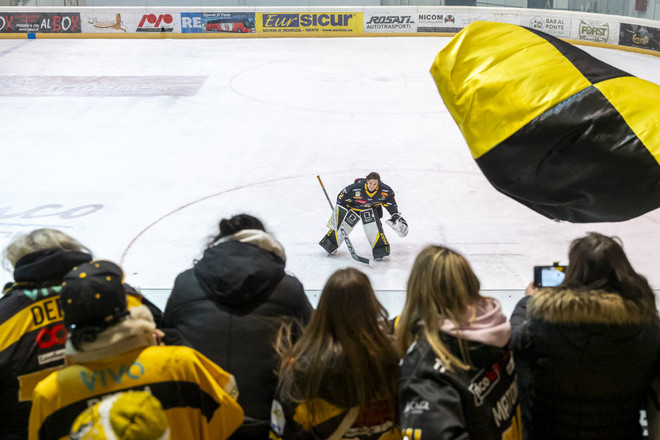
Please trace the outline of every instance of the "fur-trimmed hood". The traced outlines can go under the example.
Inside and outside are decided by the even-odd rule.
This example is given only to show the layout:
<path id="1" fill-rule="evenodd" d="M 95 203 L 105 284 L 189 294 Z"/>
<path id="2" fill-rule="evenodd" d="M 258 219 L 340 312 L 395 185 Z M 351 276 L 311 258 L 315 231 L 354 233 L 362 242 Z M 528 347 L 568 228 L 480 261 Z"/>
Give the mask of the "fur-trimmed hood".
<path id="1" fill-rule="evenodd" d="M 575 324 L 638 324 L 649 321 L 649 314 L 640 309 L 634 302 L 625 299 L 618 294 L 601 290 L 576 290 L 561 288 L 546 288 L 540 290 L 530 298 L 527 308 L 529 316 L 552 323 Z"/>
<path id="2" fill-rule="evenodd" d="M 639 421 L 639 412 L 646 397 L 651 380 L 657 372 L 660 359 L 660 328 L 654 315 L 656 308 L 639 306 L 616 293 L 599 290 L 556 288 L 541 289 L 533 295 L 521 298 L 511 316 L 512 332 L 510 346 L 514 351 L 518 384 L 522 403 L 523 438 L 539 440 L 576 439 L 642 440 L 642 433 Z"/>

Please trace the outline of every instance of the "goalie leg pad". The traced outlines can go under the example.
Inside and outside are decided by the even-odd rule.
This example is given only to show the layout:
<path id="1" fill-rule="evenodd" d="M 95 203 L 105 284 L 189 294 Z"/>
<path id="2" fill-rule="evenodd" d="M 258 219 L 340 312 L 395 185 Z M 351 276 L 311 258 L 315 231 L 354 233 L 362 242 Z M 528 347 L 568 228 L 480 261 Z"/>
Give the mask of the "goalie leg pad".
<path id="1" fill-rule="evenodd" d="M 374 259 L 379 259 L 384 257 L 390 255 L 390 247 L 388 243 L 384 234 L 381 234 L 378 241 L 377 241 L 372 250 L 372 252 Z"/>
<path id="2" fill-rule="evenodd" d="M 351 210 L 346 214 L 346 215 L 344 219 L 344 224 L 341 224 L 347 231 L 348 234 L 348 230 L 352 230 L 359 221 L 360 217 L 355 211 Z"/>
<path id="3" fill-rule="evenodd" d="M 340 205 L 335 205 L 332 213 L 327 223 L 327 227 L 336 231 L 338 231 L 341 224 L 344 220 L 348 211 L 346 208 Z"/>
<path id="4" fill-rule="evenodd" d="M 352 232 L 355 226 L 359 222 L 360 217 L 352 210 L 348 212 L 340 226 L 345 232 L 347 236 Z M 339 244 L 343 243 L 343 238 L 341 233 L 337 232 L 337 236 L 339 237 Z"/>
<path id="5" fill-rule="evenodd" d="M 319 243 L 320 246 L 322 247 L 330 254 L 337 250 L 339 246 L 339 239 L 343 240 L 343 238 L 339 238 L 339 234 L 331 228 Z"/>
<path id="6" fill-rule="evenodd" d="M 328 253 L 332 253 L 343 243 L 344 239 L 342 234 L 338 232 L 340 227 L 344 230 L 347 236 L 351 233 L 360 218 L 354 211 L 349 211 L 342 207 L 339 207 L 342 209 L 338 211 L 342 219 L 337 229 L 330 229 L 319 243 Z"/>
<path id="7" fill-rule="evenodd" d="M 360 219 L 360 217 L 353 210 L 349 210 L 342 206 L 336 205 L 330 218 L 327 223 L 327 227 L 336 231 L 339 231 L 339 228 L 342 227 L 346 230 L 347 234 L 353 229 Z"/>
<path id="8" fill-rule="evenodd" d="M 379 218 L 376 214 L 373 209 L 368 209 L 370 210 L 361 211 L 361 216 L 365 233 L 370 244 L 371 245 L 374 258 L 382 258 L 390 254 L 390 247 L 386 237 L 383 231 L 382 224 Z"/>

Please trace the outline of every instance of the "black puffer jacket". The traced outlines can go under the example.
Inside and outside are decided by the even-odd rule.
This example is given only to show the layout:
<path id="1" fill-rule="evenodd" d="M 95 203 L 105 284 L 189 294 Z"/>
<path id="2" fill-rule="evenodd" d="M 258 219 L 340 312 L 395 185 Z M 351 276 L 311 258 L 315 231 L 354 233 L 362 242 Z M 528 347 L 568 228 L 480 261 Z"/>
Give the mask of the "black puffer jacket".
<path id="1" fill-rule="evenodd" d="M 511 344 L 515 354 L 523 415 L 524 438 L 531 440 L 582 439 L 633 440 L 642 438 L 639 415 L 653 373 L 657 370 L 660 345 L 660 330 L 655 322 L 630 301 L 625 301 L 618 294 L 601 291 L 577 291 L 555 288 L 541 290 L 533 296 L 523 298 L 516 307 L 511 318 L 512 328 Z"/>
<path id="2" fill-rule="evenodd" d="M 193 268 L 182 273 L 177 277 L 164 313 L 163 326 L 176 330 L 183 340 L 235 376 L 239 391 L 238 401 L 245 412 L 245 422 L 231 439 L 268 438 L 270 411 L 277 380 L 275 372 L 278 362 L 274 344 L 278 330 L 286 316 L 307 323 L 313 310 L 300 283 L 295 277 L 285 274 L 284 250 L 276 240 L 263 231 L 243 230 L 206 250 L 203 257 Z"/>

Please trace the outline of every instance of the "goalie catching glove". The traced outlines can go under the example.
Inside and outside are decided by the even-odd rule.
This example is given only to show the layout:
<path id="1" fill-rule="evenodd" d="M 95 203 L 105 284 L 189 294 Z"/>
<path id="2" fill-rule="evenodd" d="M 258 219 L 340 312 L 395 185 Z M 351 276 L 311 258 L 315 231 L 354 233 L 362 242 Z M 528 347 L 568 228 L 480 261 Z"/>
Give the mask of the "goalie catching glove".
<path id="1" fill-rule="evenodd" d="M 397 234 L 397 235 L 401 237 L 405 237 L 408 233 L 409 228 L 407 223 L 400 213 L 394 213 L 390 219 L 384 222 L 389 225 Z"/>

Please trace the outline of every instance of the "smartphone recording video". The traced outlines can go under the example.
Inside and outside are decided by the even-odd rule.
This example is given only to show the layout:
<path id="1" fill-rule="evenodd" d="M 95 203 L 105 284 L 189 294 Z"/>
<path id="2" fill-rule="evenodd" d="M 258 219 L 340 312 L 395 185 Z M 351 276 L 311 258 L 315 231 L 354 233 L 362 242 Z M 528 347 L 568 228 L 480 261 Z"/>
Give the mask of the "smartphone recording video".
<path id="1" fill-rule="evenodd" d="M 534 266 L 534 285 L 537 287 L 553 287 L 562 283 L 564 279 L 566 266 Z"/>

